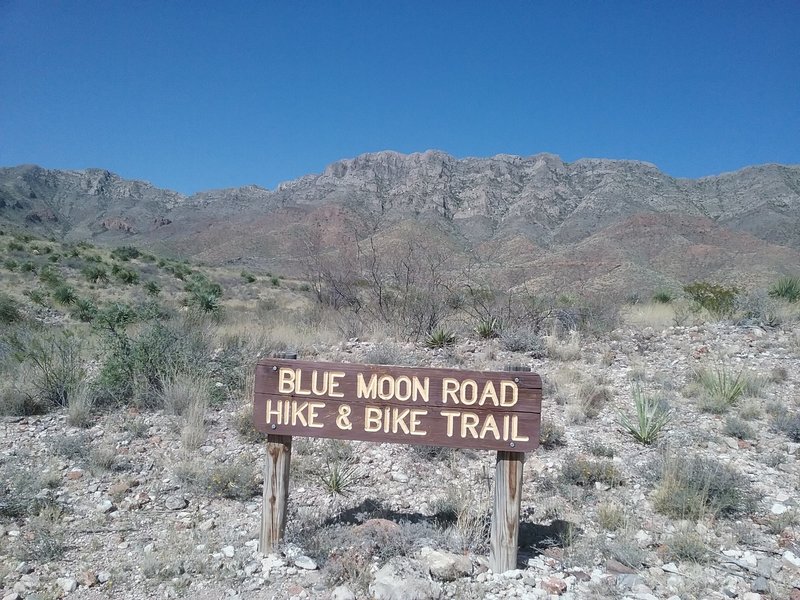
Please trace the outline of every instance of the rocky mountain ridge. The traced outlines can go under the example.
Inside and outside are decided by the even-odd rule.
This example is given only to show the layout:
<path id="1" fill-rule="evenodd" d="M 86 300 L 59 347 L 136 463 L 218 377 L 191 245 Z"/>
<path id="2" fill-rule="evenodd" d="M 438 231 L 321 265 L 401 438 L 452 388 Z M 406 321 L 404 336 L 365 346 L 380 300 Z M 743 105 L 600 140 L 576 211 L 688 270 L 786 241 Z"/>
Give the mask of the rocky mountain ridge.
<path id="1" fill-rule="evenodd" d="M 336 161 L 321 173 L 282 183 L 273 191 L 255 185 L 203 192 L 187 196 L 138 181 L 129 181 L 103 170 L 63 171 L 24 166 L 0 169 L 0 220 L 70 240 L 92 238 L 100 243 L 148 245 L 215 263 L 238 261 L 275 266 L 281 259 L 275 247 L 285 246 L 287 232 L 296 226 L 316 226 L 334 238 L 345 220 L 362 236 L 385 232 L 405 221 L 435 223 L 466 248 L 475 249 L 486 244 L 502 245 L 520 237 L 546 252 L 564 252 L 611 229 L 619 236 L 619 225 L 636 228 L 636 215 L 681 215 L 692 219 L 678 221 L 691 230 L 674 232 L 680 237 L 694 238 L 698 227 L 720 228 L 743 234 L 758 247 L 753 251 L 776 255 L 773 245 L 788 249 L 791 260 L 800 249 L 800 165 L 761 165 L 702 179 L 675 179 L 646 162 L 586 158 L 568 164 L 553 154 L 458 159 L 438 150 L 408 155 L 387 151 Z M 780 261 L 766 268 L 776 273 L 786 270 Z M 630 228 L 633 239 L 642 234 Z"/>

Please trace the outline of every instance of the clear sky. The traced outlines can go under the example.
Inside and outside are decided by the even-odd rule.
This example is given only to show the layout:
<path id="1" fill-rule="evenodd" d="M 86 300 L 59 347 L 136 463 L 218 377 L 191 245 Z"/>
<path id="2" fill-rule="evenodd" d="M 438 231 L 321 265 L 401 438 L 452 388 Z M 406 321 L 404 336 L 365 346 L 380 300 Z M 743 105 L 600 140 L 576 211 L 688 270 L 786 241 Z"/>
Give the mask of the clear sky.
<path id="1" fill-rule="evenodd" d="M 580 2 L 365 1 L 194 2 L 0 0 L 0 166 L 34 163 L 51 168 L 99 167 L 184 193 L 253 183 L 272 188 L 279 182 L 321 170 L 335 160 L 386 149 L 408 152 L 440 149 L 459 157 L 553 152 L 570 162 L 583 156 L 648 160 L 671 175 L 685 177 L 709 175 L 763 162 L 800 163 L 800 0 Z"/>

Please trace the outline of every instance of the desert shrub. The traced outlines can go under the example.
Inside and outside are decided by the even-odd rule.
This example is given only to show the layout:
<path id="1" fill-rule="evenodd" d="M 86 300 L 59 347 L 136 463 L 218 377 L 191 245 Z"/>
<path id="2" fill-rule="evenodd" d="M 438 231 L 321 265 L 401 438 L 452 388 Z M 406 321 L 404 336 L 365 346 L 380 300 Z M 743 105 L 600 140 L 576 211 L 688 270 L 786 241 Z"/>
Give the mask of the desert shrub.
<path id="1" fill-rule="evenodd" d="M 146 281 L 143 285 L 146 293 L 150 296 L 155 297 L 160 293 L 161 289 L 159 285 L 155 281 L 149 280 L 151 281 Z"/>
<path id="2" fill-rule="evenodd" d="M 8 271 L 12 272 L 16 271 L 19 267 L 19 263 L 15 260 L 11 258 L 4 260 L 4 266 Z"/>
<path id="3" fill-rule="evenodd" d="M 700 563 L 707 562 L 709 555 L 709 549 L 699 534 L 692 530 L 685 528 L 679 529 L 674 534 L 663 542 L 662 550 L 664 560 L 671 561 L 688 561 Z"/>
<path id="4" fill-rule="evenodd" d="M 598 505 L 597 515 L 598 523 L 602 529 L 609 531 L 614 531 L 621 528 L 625 521 L 625 516 L 623 510 L 619 505 L 614 503 L 605 502 Z"/>
<path id="5" fill-rule="evenodd" d="M 257 481 L 253 461 L 247 457 L 243 457 L 214 466 L 207 475 L 204 485 L 210 493 L 226 498 L 244 501 L 249 500 L 260 492 L 260 487 Z"/>
<path id="6" fill-rule="evenodd" d="M 603 460 L 594 460 L 581 456 L 574 456 L 565 458 L 561 473 L 561 479 L 566 483 L 582 486 L 589 486 L 599 482 L 614 486 L 623 484 L 623 478 L 612 462 Z"/>
<path id="7" fill-rule="evenodd" d="M 258 279 L 253 274 L 245 270 L 242 270 L 240 274 L 243 280 L 247 283 L 253 283 Z"/>
<path id="8" fill-rule="evenodd" d="M 189 294 L 188 303 L 204 314 L 210 314 L 214 316 L 219 316 L 221 312 L 221 305 L 220 300 L 223 292 L 221 286 L 217 283 L 209 280 L 204 276 L 200 274 L 194 274 L 184 288 Z"/>
<path id="9" fill-rule="evenodd" d="M 31 370 L 22 365 L 16 368 L 12 377 L 0 377 L 0 415 L 11 416 L 27 416 L 45 413 L 50 407 L 36 393 L 31 381 Z"/>
<path id="10" fill-rule="evenodd" d="M 189 373 L 179 373 L 163 381 L 160 394 L 162 407 L 168 414 L 179 415 L 185 415 L 193 405 L 199 402 L 208 404 L 210 384 L 206 378 Z"/>
<path id="11" fill-rule="evenodd" d="M 27 262 L 23 262 L 20 266 L 20 270 L 21 272 L 25 272 L 36 273 L 37 271 L 37 267 L 34 263 L 30 261 L 25 261 Z"/>
<path id="12" fill-rule="evenodd" d="M 549 449 L 564 445 L 566 444 L 565 435 L 565 429 L 548 419 L 544 419 L 541 421 L 540 432 L 540 438 L 539 442 L 542 447 L 546 449 Z"/>
<path id="13" fill-rule="evenodd" d="M 94 405 L 94 400 L 88 385 L 78 385 L 71 398 L 67 409 L 68 413 L 67 420 L 70 425 L 77 427 L 85 428 L 90 426 L 95 423 L 92 417 L 92 412 Z"/>
<path id="14" fill-rule="evenodd" d="M 68 406 L 70 399 L 85 376 L 82 357 L 83 343 L 79 338 L 67 331 L 53 332 L 38 332 L 27 328 L 10 333 L 6 340 L 13 351 L 13 355 L 17 362 L 28 366 L 32 373 L 31 383 L 39 399 L 48 405 Z"/>
<path id="15" fill-rule="evenodd" d="M 594 456 L 606 458 L 613 458 L 615 455 L 615 451 L 613 447 L 600 443 L 592 443 L 588 448 L 589 452 Z"/>
<path id="16" fill-rule="evenodd" d="M 581 384 L 577 391 L 577 405 L 580 411 L 585 418 L 593 418 L 597 417 L 602 409 L 612 397 L 610 388 L 596 383 L 592 381 L 588 381 Z"/>
<path id="17" fill-rule="evenodd" d="M 81 271 L 85 278 L 92 283 L 104 283 L 109 281 L 107 269 L 101 265 L 87 265 Z"/>
<path id="18" fill-rule="evenodd" d="M 655 509 L 665 515 L 678 519 L 699 519 L 706 515 L 729 517 L 752 511 L 755 497 L 750 481 L 733 468 L 714 459 L 697 456 L 691 457 L 672 455 L 663 457 L 656 468 L 659 478 L 653 500 Z"/>
<path id="19" fill-rule="evenodd" d="M 443 348 L 455 345 L 456 339 L 455 334 L 442 328 L 440 328 L 435 330 L 429 335 L 425 341 L 425 346 L 432 349 Z"/>
<path id="20" fill-rule="evenodd" d="M 273 287 L 277 287 L 280 286 L 280 281 L 279 277 L 275 276 L 270 277 L 270 281 Z"/>
<path id="21" fill-rule="evenodd" d="M 86 433 L 81 433 L 77 435 L 66 435 L 52 439 L 49 443 L 49 449 L 52 454 L 59 456 L 74 462 L 82 463 L 87 461 L 91 453 L 91 441 L 89 437 Z"/>
<path id="22" fill-rule="evenodd" d="M 399 365 L 404 364 L 404 355 L 402 349 L 395 344 L 388 342 L 381 342 L 374 345 L 366 351 L 364 361 L 369 364 L 384 365 Z"/>
<path id="23" fill-rule="evenodd" d="M 518 327 L 505 329 L 500 335 L 500 343 L 502 348 L 511 352 L 521 352 L 528 353 L 535 358 L 541 358 L 545 356 L 546 350 L 543 340 L 532 328 L 526 327 Z"/>
<path id="24" fill-rule="evenodd" d="M 581 355 L 581 340 L 580 333 L 576 330 L 571 330 L 564 339 L 555 333 L 544 337 L 547 354 L 547 356 L 555 360 L 566 361 L 571 361 L 580 359 Z"/>
<path id="25" fill-rule="evenodd" d="M 72 311 L 73 317 L 83 322 L 90 322 L 98 315 L 98 310 L 95 304 L 90 299 L 80 298 L 76 298 L 74 302 L 74 307 Z"/>
<path id="26" fill-rule="evenodd" d="M 16 300 L 6 294 L 0 293 L 0 323 L 9 324 L 21 321 L 23 317 Z"/>
<path id="27" fill-rule="evenodd" d="M 23 244 L 15 240 L 8 241 L 7 247 L 9 252 L 22 252 L 25 248 Z"/>
<path id="28" fill-rule="evenodd" d="M 667 304 L 671 302 L 674 298 L 673 294 L 667 290 L 657 290 L 654 294 L 652 298 L 654 302 L 663 304 Z"/>
<path id="29" fill-rule="evenodd" d="M 62 276 L 59 270 L 48 265 L 44 265 L 39 272 L 39 277 L 40 281 L 53 288 L 63 285 L 64 281 Z"/>
<path id="30" fill-rule="evenodd" d="M 706 282 L 695 282 L 684 287 L 684 290 L 696 305 L 707 310 L 713 316 L 717 318 L 725 318 L 730 316 L 734 312 L 736 298 L 739 292 L 738 288 L 731 286 L 730 287 Z"/>
<path id="31" fill-rule="evenodd" d="M 800 442 L 800 413 L 795 413 L 788 411 L 785 407 L 781 407 L 773 411 L 773 416 L 771 425 L 774 430 L 784 433 L 793 442 Z"/>
<path id="32" fill-rule="evenodd" d="M 670 421 L 672 416 L 670 410 L 658 399 L 648 394 L 637 383 L 632 389 L 635 416 L 632 418 L 625 414 L 620 414 L 618 421 L 623 428 L 636 440 L 647 445 L 652 444 L 657 438 L 661 431 Z"/>
<path id="33" fill-rule="evenodd" d="M 97 379 L 96 390 L 100 399 L 104 401 L 117 400 L 127 401 L 134 397 L 134 392 L 138 392 L 140 402 L 151 405 L 160 405 L 163 382 L 182 372 L 194 372 L 204 369 L 207 353 L 206 341 L 202 337 L 154 319 L 149 320 L 133 336 L 127 329 L 128 324 L 138 317 L 136 311 L 124 305 L 116 305 L 101 312 L 95 321 L 106 349 L 105 359 Z"/>
<path id="34" fill-rule="evenodd" d="M 119 281 L 128 285 L 133 285 L 138 283 L 140 278 L 139 273 L 134 269 L 123 267 L 117 264 L 113 264 L 111 271 L 113 276 Z"/>
<path id="35" fill-rule="evenodd" d="M 723 428 L 723 432 L 725 435 L 744 440 L 753 438 L 755 434 L 753 427 L 745 421 L 737 417 L 729 416 L 726 420 Z"/>
<path id="36" fill-rule="evenodd" d="M 38 305 L 43 306 L 47 306 L 47 297 L 46 293 L 38 289 L 31 290 L 27 290 L 23 292 L 23 295 L 27 296 L 32 302 Z"/>
<path id="37" fill-rule="evenodd" d="M 111 251 L 111 256 L 116 259 L 122 261 L 127 261 L 138 258 L 141 254 L 139 250 L 135 247 L 131 246 L 120 246 Z"/>
<path id="38" fill-rule="evenodd" d="M 776 281 L 770 288 L 768 292 L 770 297 L 782 299 L 792 303 L 797 302 L 800 298 L 800 277 L 796 276 L 785 276 Z"/>

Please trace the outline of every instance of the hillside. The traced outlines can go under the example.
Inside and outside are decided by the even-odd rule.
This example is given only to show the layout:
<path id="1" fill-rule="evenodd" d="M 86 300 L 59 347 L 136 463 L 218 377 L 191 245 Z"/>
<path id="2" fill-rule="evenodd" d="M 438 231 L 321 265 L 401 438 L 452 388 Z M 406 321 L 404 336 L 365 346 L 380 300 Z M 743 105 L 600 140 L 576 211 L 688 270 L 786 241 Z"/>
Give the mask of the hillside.
<path id="1" fill-rule="evenodd" d="M 251 268 L 297 270 L 304 256 L 297 238 L 314 237 L 325 251 L 341 251 L 342 239 L 389 236 L 404 221 L 433 227 L 472 260 L 483 261 L 482 251 L 491 247 L 493 254 L 513 256 L 516 266 L 530 270 L 530 280 L 547 274 L 548 266 L 583 260 L 582 269 L 559 271 L 565 287 L 604 287 L 608 269 L 637 274 L 628 284 L 649 287 L 663 283 L 677 285 L 698 277 L 698 261 L 703 278 L 729 278 L 734 272 L 741 281 L 764 285 L 800 264 L 800 166 L 762 165 L 713 177 L 692 180 L 671 178 L 651 164 L 633 161 L 586 159 L 568 163 L 551 154 L 458 159 L 437 151 L 407 155 L 385 151 L 336 162 L 320 173 L 284 183 L 271 191 L 255 186 L 203 192 L 188 197 L 141 182 L 125 180 L 104 170 L 60 171 L 27 166 L 0 169 L 0 221 L 70 241 L 88 239 L 105 245 L 133 244 L 213 264 L 240 263 Z M 655 231 L 650 223 L 653 219 L 670 226 Z M 697 238 L 704 231 L 700 245 L 686 241 Z M 519 251 L 534 246 L 536 253 Z"/>

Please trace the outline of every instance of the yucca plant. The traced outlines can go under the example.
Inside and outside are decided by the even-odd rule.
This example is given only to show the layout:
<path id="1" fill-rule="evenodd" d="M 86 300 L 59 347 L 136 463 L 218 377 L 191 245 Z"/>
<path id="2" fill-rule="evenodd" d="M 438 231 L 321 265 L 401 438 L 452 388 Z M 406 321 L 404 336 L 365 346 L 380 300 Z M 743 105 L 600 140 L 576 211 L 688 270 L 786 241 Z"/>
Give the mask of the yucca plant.
<path id="1" fill-rule="evenodd" d="M 151 296 L 156 296 L 160 293 L 161 289 L 159 285 L 154 281 L 151 280 L 144 283 L 144 288 L 147 294 Z"/>
<path id="2" fill-rule="evenodd" d="M 442 348 L 454 345 L 456 340 L 456 335 L 442 328 L 439 328 L 431 333 L 426 340 L 425 346 L 432 349 L 438 348 Z"/>
<path id="3" fill-rule="evenodd" d="M 695 378 L 705 392 L 705 397 L 701 403 L 702 410 L 714 413 L 721 413 L 737 403 L 748 388 L 748 380 L 741 370 L 734 375 L 723 363 L 712 369 L 701 369 L 695 372 Z"/>
<path id="4" fill-rule="evenodd" d="M 89 299 L 77 298 L 74 303 L 74 307 L 73 316 L 83 322 L 90 322 L 94 319 L 98 312 L 96 305 Z"/>
<path id="5" fill-rule="evenodd" d="M 333 460 L 325 464 L 324 472 L 318 476 L 319 480 L 326 489 L 332 494 L 345 496 L 349 494 L 355 484 L 361 476 L 358 466 L 349 461 Z"/>
<path id="6" fill-rule="evenodd" d="M 632 387 L 632 395 L 634 402 L 635 415 L 632 419 L 626 414 L 620 413 L 618 421 L 620 425 L 638 441 L 649 446 L 655 441 L 663 428 L 671 421 L 672 417 L 671 411 L 667 408 L 656 398 L 645 393 L 639 384 Z"/>
<path id="7" fill-rule="evenodd" d="M 489 339 L 498 337 L 502 329 L 500 320 L 495 317 L 490 317 L 479 321 L 475 329 L 475 330 L 479 337 L 483 339 Z"/>
<path id="8" fill-rule="evenodd" d="M 794 276 L 786 276 L 777 280 L 769 290 L 769 296 L 775 298 L 781 298 L 792 303 L 797 302 L 800 298 L 800 277 Z"/>
<path id="9" fill-rule="evenodd" d="M 55 301 L 65 306 L 69 306 L 74 304 L 78 298 L 74 288 L 66 284 L 60 285 L 53 290 L 53 297 Z"/>
<path id="10" fill-rule="evenodd" d="M 671 292 L 664 290 L 657 290 L 653 296 L 653 301 L 657 303 L 666 304 L 670 303 L 674 298 Z"/>

